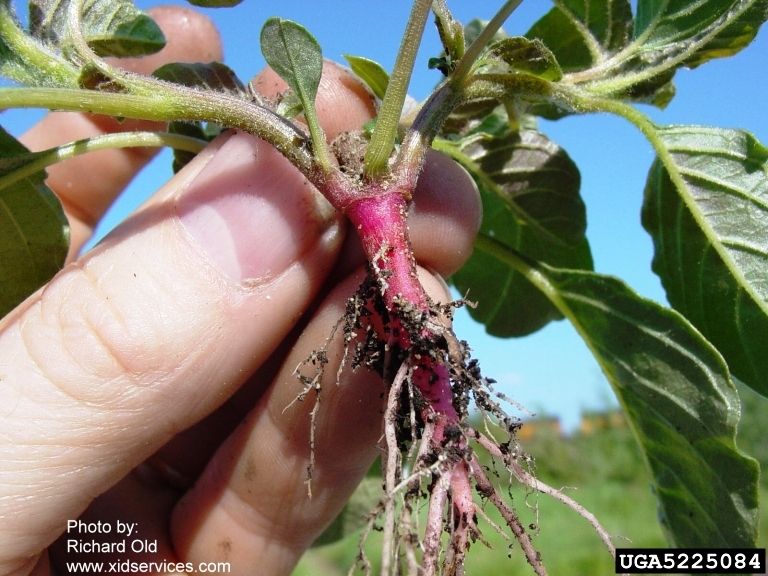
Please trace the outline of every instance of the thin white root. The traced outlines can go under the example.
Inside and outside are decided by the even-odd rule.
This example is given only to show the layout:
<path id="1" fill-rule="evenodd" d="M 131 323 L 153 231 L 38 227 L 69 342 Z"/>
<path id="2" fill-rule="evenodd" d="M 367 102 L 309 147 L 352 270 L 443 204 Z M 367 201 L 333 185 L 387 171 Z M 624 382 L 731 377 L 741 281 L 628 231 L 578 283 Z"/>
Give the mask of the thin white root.
<path id="1" fill-rule="evenodd" d="M 390 389 L 384 417 L 385 427 L 386 454 L 384 475 L 386 496 L 384 503 L 385 520 L 383 538 L 381 572 L 382 576 L 388 576 L 391 572 L 391 566 L 395 553 L 395 524 L 396 526 L 394 491 L 400 477 L 401 467 L 401 457 L 396 434 L 398 405 L 401 391 L 410 367 L 407 362 L 403 362 L 396 373 Z"/>
<path id="2" fill-rule="evenodd" d="M 616 551 L 610 535 L 600 523 L 594 515 L 577 502 L 559 490 L 550 486 L 539 480 L 522 468 L 514 458 L 506 458 L 497 445 L 481 434 L 476 432 L 476 441 L 493 455 L 504 460 L 512 473 L 521 483 L 541 493 L 549 495 L 572 509 L 589 523 L 601 539 L 615 560 Z"/>

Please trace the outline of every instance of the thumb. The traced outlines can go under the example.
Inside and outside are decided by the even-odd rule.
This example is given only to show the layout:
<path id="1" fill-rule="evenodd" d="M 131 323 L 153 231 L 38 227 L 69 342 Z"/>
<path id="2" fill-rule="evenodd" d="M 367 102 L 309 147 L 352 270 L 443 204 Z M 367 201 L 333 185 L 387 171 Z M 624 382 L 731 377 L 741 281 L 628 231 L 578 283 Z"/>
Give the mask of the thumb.
<path id="1" fill-rule="evenodd" d="M 309 304 L 333 264 L 342 235 L 338 220 L 313 188 L 269 145 L 240 132 L 211 145 L 150 200 L 141 210 L 92 251 L 65 269 L 0 324 L 0 468 L 0 574 L 15 570 L 33 558 L 62 532 L 68 519 L 77 518 L 95 496 L 103 492 L 180 431 L 214 410 L 271 354 Z"/>

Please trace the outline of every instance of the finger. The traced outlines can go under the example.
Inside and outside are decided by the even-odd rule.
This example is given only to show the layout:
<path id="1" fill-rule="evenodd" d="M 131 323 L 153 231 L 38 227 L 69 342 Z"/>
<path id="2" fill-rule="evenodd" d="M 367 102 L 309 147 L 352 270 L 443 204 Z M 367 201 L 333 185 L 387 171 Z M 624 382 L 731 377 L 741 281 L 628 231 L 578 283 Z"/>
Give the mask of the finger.
<path id="1" fill-rule="evenodd" d="M 0 573 L 8 573 L 52 542 L 69 518 L 77 518 L 92 498 L 115 483 L 177 433 L 215 409 L 253 373 L 291 329 L 318 290 L 335 257 L 342 235 L 337 221 L 298 172 L 271 147 L 245 134 L 236 134 L 205 151 L 102 244 L 57 275 L 52 282 L 0 323 L 0 362 L 3 384 L 0 388 L 0 461 L 13 463 L 0 469 L 0 496 L 5 511 L 0 517 Z"/>
<path id="2" fill-rule="evenodd" d="M 479 193 L 473 180 L 463 168 L 450 158 L 436 151 L 429 151 L 424 168 L 420 174 L 409 215 L 409 227 L 411 240 L 415 255 L 420 264 L 446 278 L 458 270 L 471 255 L 475 237 L 480 227 L 482 215 Z"/>
<path id="3" fill-rule="evenodd" d="M 248 198 L 245 192 L 258 194 L 261 188 L 267 188 L 264 194 L 285 211 L 307 209 L 310 215 L 320 213 L 328 229 L 316 230 L 318 225 L 306 216 L 300 225 L 292 226 L 290 232 L 282 235 L 296 242 L 312 235 L 313 231 L 321 237 L 316 238 L 314 250 L 305 249 L 297 253 L 298 263 L 291 264 L 283 276 L 293 276 L 292 281 L 285 279 L 286 287 L 278 287 L 274 297 L 271 292 L 273 279 L 269 274 L 275 271 L 266 263 L 268 275 L 264 278 L 254 273 L 256 277 L 244 280 L 244 288 L 261 290 L 261 300 L 252 295 L 251 300 L 257 300 L 250 305 L 258 309 L 265 308 L 263 312 L 242 312 L 242 295 L 236 297 L 212 286 L 194 296 L 202 299 L 193 306 L 185 306 L 180 302 L 173 302 L 168 311 L 149 319 L 149 323 L 164 318 L 172 323 L 180 320 L 175 314 L 188 315 L 186 328 L 177 330 L 181 338 L 172 338 L 174 346 L 166 347 L 161 355 L 173 359 L 164 363 L 156 355 L 162 350 L 167 338 L 155 338 L 155 346 L 146 341 L 146 330 L 137 330 L 130 334 L 117 334 L 127 339 L 117 342 L 106 337 L 97 328 L 97 340 L 103 340 L 118 357 L 118 364 L 130 381 L 137 373 L 146 374 L 155 373 L 154 383 L 172 376 L 178 367 L 173 362 L 182 362 L 190 354 L 194 358 L 187 364 L 204 363 L 207 369 L 192 368 L 197 378 L 185 380 L 188 389 L 194 390 L 204 384 L 203 402 L 199 401 L 201 394 L 188 394 L 183 390 L 175 390 L 155 399 L 159 417 L 147 414 L 145 419 L 154 422 L 148 428 L 141 418 L 126 425 L 112 422 L 127 437 L 121 441 L 117 435 L 102 443 L 105 452 L 110 451 L 109 462 L 117 462 L 119 466 L 104 466 L 100 473 L 94 466 L 82 464 L 95 478 L 92 483 L 98 486 L 112 482 L 129 468 L 144 458 L 173 434 L 222 402 L 263 359 L 296 320 L 318 286 L 318 278 L 331 268 L 327 257 L 338 246 L 340 235 L 337 221 L 324 203 L 317 207 L 315 197 L 306 198 L 310 187 L 302 180 L 285 183 L 270 177 L 269 170 L 281 172 L 285 163 L 272 149 L 252 149 L 238 155 L 237 145 L 227 142 L 205 169 L 199 167 L 205 153 L 177 178 L 174 187 L 183 189 L 178 209 L 182 214 L 182 220 L 189 226 L 191 220 L 184 218 L 186 208 L 193 207 L 188 212 L 201 217 L 199 225 L 195 226 L 201 245 L 205 245 L 225 276 L 239 278 L 243 272 L 242 259 L 248 260 L 249 253 L 262 247 L 262 253 L 274 260 L 276 255 L 282 252 L 280 230 L 269 230 L 280 223 L 279 213 L 262 214 L 260 218 L 252 214 L 253 210 L 241 210 L 236 206 Z M 84 270 L 90 278 L 99 278 L 98 292 L 102 292 L 111 283 L 103 280 L 93 262 L 108 261 L 107 254 L 111 253 L 114 259 L 112 266 L 120 269 L 131 282 L 125 268 L 136 264 L 138 251 L 128 249 L 138 229 L 143 231 L 143 223 L 151 227 L 168 216 L 162 208 L 168 199 L 168 193 L 162 193 L 129 222 L 80 262 L 89 264 Z M 60 520 L 58 526 L 50 517 L 71 518 L 78 516 L 68 511 L 76 508 L 98 493 L 98 489 L 88 485 L 86 494 L 80 494 L 75 486 L 69 486 L 75 493 L 69 502 L 53 502 L 59 505 L 45 508 L 50 520 L 47 533 L 62 530 Z M 142 267 L 144 280 L 148 277 L 159 287 L 163 278 L 171 285 L 182 283 L 191 271 L 173 272 L 174 267 L 152 262 Z M 135 318 L 136 310 L 127 310 L 130 298 L 120 303 L 120 299 L 110 294 L 108 307 L 116 310 L 118 318 L 109 318 L 108 311 L 98 324 L 100 328 L 110 320 L 123 321 L 133 325 L 141 325 L 141 320 L 148 321 L 142 314 Z M 251 327 L 243 333 L 231 323 L 236 315 L 239 324 L 260 320 L 267 334 L 256 343 L 250 341 L 259 331 Z M 190 192 L 190 188 L 202 189 L 199 183 L 206 169 L 216 175 L 216 181 L 203 186 L 204 192 Z M 150 255 L 167 250 L 164 242 L 149 242 L 143 251 Z M 255 226 L 265 235 L 270 235 L 271 242 L 261 241 L 243 232 Z M 252 170 L 246 170 L 240 165 L 231 165 L 233 160 L 247 166 L 254 158 L 268 157 Z M 38 302 L 30 301 L 20 322 L 24 323 L 29 315 L 37 313 Z M 210 363 L 223 363 L 228 369 L 219 373 L 211 370 Z M 49 302 L 47 308 L 57 308 L 50 305 L 50 300 L 58 295 L 49 288 L 44 295 Z M 141 437 L 137 443 L 135 436 L 129 438 L 133 425 L 140 429 Z M 135 345 L 141 348 L 141 354 L 121 354 Z M 222 229 L 220 216 L 223 210 L 231 222 Z M 98 408 L 108 409 L 114 406 L 104 406 L 106 396 L 93 403 Z M 174 403 L 174 410 L 164 411 L 159 406 L 164 403 Z M 270 280 L 269 291 L 265 297 L 262 281 Z M 142 295 L 134 292 L 134 306 L 142 302 Z M 27 477 L 24 481 L 30 486 L 34 485 L 36 478 Z M 141 357 L 143 365 L 137 366 L 129 361 Z M 237 342 L 228 349 L 225 343 L 233 337 Z M 186 367 L 182 366 L 177 377 L 185 378 Z M 187 401 L 175 405 L 177 393 Z M 216 302 L 230 311 L 223 314 L 217 308 Z M 66 306 L 77 308 L 78 302 L 71 299 Z M 297 186 L 302 191 L 297 196 L 290 194 Z M 201 346 L 194 346 L 197 331 Z M 166 242 L 173 237 L 158 233 Z M 48 431 L 48 436 L 55 436 L 60 430 Z M 122 444 L 116 452 L 111 442 Z M 238 244 L 233 248 L 230 241 L 238 238 Z M 121 249 L 129 250 L 130 255 L 126 258 Z M 106 425 L 92 420 L 88 425 Z M 147 435 L 152 436 L 152 443 L 142 438 Z M 131 444 L 140 447 L 137 451 L 131 451 Z M 124 458 L 122 452 L 127 449 L 131 453 Z M 99 500 L 109 504 L 109 496 Z M 206 267 L 202 267 L 200 275 L 205 276 Z M 41 474 L 37 481 L 43 482 L 45 474 Z M 205 301 L 213 297 L 213 306 Z M 98 437 L 91 429 L 89 437 Z M 61 280 L 53 283 L 60 285 L 67 283 Z M 190 411 L 188 403 L 192 403 L 195 409 Z M 245 137 L 236 135 L 231 141 Z M 87 325 L 92 319 L 88 318 L 86 322 L 79 322 Z M 155 310 L 162 310 L 163 306 L 156 306 Z M 23 531 L 29 531 L 31 527 L 25 526 Z M 185 183 L 190 179 L 194 182 L 190 185 Z M 216 169 L 210 167 L 218 161 Z M 188 326 L 190 319 L 194 327 Z M 196 218 L 191 219 L 193 227 Z M 294 170 L 294 178 L 299 178 Z M 244 190 L 252 185 L 252 190 Z M 220 328 L 220 323 L 228 329 Z M 140 338 L 141 343 L 133 341 Z M 149 365 L 143 363 L 148 359 Z"/>
<path id="4" fill-rule="evenodd" d="M 271 381 L 282 360 L 290 348 L 291 341 L 287 341 L 274 361 L 267 362 L 249 383 L 243 387 L 218 410 L 203 421 L 183 432 L 162 448 L 158 456 L 177 473 L 190 481 L 197 477 L 219 445 L 248 413 L 265 389 L 263 383 Z M 317 99 L 320 121 L 328 134 L 359 128 L 372 117 L 374 110 L 371 98 L 357 79 L 352 76 L 348 70 L 330 61 L 326 61 Z M 265 91 L 263 95 L 271 97 L 288 86 L 268 68 L 254 78 L 253 86 Z"/>
<path id="5" fill-rule="evenodd" d="M 156 574 L 192 573 L 196 570 L 178 566 L 180 561 L 171 546 L 168 525 L 168 520 L 180 495 L 149 468 L 141 468 L 125 477 L 107 493 L 96 498 L 85 513 L 49 548 L 50 563 L 59 575 L 72 573 L 67 567 L 79 562 L 91 564 L 102 563 L 105 572 L 115 572 L 120 564 L 146 562 L 146 566 L 157 566 L 157 569 L 143 569 L 143 573 Z M 103 531 L 87 532 L 87 525 L 96 526 L 109 526 L 109 532 Z M 87 547 L 93 542 L 99 542 L 99 546 Z M 50 572 L 41 572 L 40 576 L 49 576 Z M 85 548 L 79 543 L 86 543 Z"/>
<path id="6" fill-rule="evenodd" d="M 91 235 L 94 227 L 106 210 L 136 174 L 158 151 L 154 148 L 128 148 L 105 150 L 74 158 L 48 168 L 48 184 L 60 198 L 70 222 L 72 232 L 70 254 L 70 261 Z M 220 39 L 212 21 L 191 9 L 177 7 L 163 7 L 149 10 L 167 38 L 167 46 L 157 54 L 138 59 L 112 60 L 119 66 L 138 73 L 149 74 L 163 64 L 178 61 L 188 62 L 221 60 L 222 54 Z M 144 129 L 149 130 L 163 129 L 163 124 L 143 121 L 127 121 L 120 123 L 110 117 L 75 113 L 60 112 L 49 114 L 19 139 L 31 150 L 41 150 L 79 139 L 110 132 Z"/>
<path id="7" fill-rule="evenodd" d="M 262 573 L 276 575 L 289 574 L 301 555 L 337 515 L 380 451 L 378 444 L 381 434 L 385 390 L 380 378 L 371 371 L 344 369 L 337 375 L 344 343 L 340 330 L 328 344 L 330 331 L 345 312 L 347 299 L 357 288 L 363 276 L 358 273 L 339 286 L 329 297 L 302 335 L 269 389 L 256 408 L 221 448 L 194 487 L 179 503 L 172 518 L 172 536 L 176 551 L 182 559 L 193 563 L 227 561 L 236 574 Z M 312 393 L 302 402 L 294 401 L 303 388 L 293 371 L 313 353 L 324 349 L 329 360 L 324 371 L 320 404 L 316 416 L 314 448 L 311 443 L 311 413 L 316 398 Z M 449 297 L 443 284 L 427 274 L 420 276 L 434 300 L 444 301 Z M 311 499 L 307 489 L 308 469 L 313 448 L 315 461 L 311 477 Z M 306 363 L 301 370 L 311 377 L 316 367 Z"/>

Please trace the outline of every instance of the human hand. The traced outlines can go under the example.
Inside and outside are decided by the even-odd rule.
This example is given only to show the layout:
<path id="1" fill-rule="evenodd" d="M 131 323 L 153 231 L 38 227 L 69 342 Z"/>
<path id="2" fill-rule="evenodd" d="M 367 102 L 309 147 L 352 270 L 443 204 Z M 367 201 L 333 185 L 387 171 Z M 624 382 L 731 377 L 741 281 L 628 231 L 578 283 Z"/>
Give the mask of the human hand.
<path id="1" fill-rule="evenodd" d="M 112 562 L 122 561 L 166 563 L 153 573 L 173 572 L 170 563 L 229 562 L 231 574 L 288 574 L 308 546 L 333 519 L 378 454 L 384 388 L 376 374 L 343 370 L 338 387 L 334 381 L 341 351 L 337 338 L 329 348 L 330 361 L 315 429 L 315 463 L 310 500 L 305 482 L 310 455 L 310 416 L 314 399 L 292 403 L 302 387 L 292 372 L 312 351 L 323 347 L 361 279 L 362 256 L 353 234 L 295 169 L 268 145 L 240 132 L 217 139 L 102 243 L 71 263 L 46 286 L 0 322 L 0 574 L 68 574 L 67 562 Z M 475 190 L 465 173 L 448 159 L 433 153 L 419 181 L 410 226 L 418 261 L 441 276 L 449 275 L 468 257 L 480 215 Z M 74 162 L 51 169 L 50 186 L 62 196 L 73 227 L 73 245 L 82 245 L 107 207 L 149 156 L 142 151 L 103 152 L 98 173 Z M 318 100 L 318 114 L 329 138 L 346 129 L 358 128 L 372 115 L 371 102 L 347 72 L 327 66 Z M 34 150 L 113 128 L 107 121 L 54 113 L 26 136 L 26 144 Z M 215 32 L 197 16 L 175 10 L 156 15 L 172 44 L 188 26 L 200 26 L 193 44 L 159 56 L 174 61 L 182 54 L 200 59 L 219 57 Z M 156 549 L 120 552 L 67 551 L 68 539 L 81 543 L 133 541 L 156 543 Z M 255 82 L 260 91 L 275 93 L 283 87 L 268 71 Z M 434 298 L 448 299 L 444 286 L 435 277 L 427 282 Z M 80 526 L 99 524 L 112 532 L 84 533 Z M 155 68 L 160 62 L 144 60 L 135 65 L 144 72 Z M 118 523 L 133 530 L 117 535 Z"/>

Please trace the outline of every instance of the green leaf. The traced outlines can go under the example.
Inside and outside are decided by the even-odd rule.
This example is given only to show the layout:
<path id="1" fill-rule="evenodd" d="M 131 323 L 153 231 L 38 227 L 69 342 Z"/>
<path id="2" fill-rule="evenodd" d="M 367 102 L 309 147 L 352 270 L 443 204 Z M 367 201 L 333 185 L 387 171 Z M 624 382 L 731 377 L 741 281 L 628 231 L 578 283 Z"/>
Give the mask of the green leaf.
<path id="1" fill-rule="evenodd" d="M 586 223 L 585 207 L 579 194 L 580 176 L 577 168 L 565 151 L 537 131 L 531 130 L 510 133 L 508 129 L 495 137 L 485 133 L 474 134 L 454 144 L 437 146 L 467 168 L 478 184 L 483 202 L 483 233 L 533 259 L 562 267 L 591 269 L 592 261 L 588 243 L 585 237 Z M 476 250 L 465 266 L 451 278 L 460 292 L 479 304 L 469 312 L 475 319 L 483 323 L 490 334 L 503 337 L 526 335 L 561 317 L 557 309 L 519 272 L 484 252 Z"/>
<path id="2" fill-rule="evenodd" d="M 500 60 L 505 63 L 510 70 L 531 75 L 551 81 L 559 81 L 563 75 L 562 71 L 552 52 L 538 39 L 531 40 L 521 37 L 511 37 L 499 41 L 491 45 L 484 58 Z"/>
<path id="3" fill-rule="evenodd" d="M 82 15 L 82 31 L 85 42 L 100 56 L 135 57 L 156 53 L 165 46 L 165 38 L 161 30 L 151 17 L 136 8 L 130 0 L 85 0 Z M 30 30 L 34 36 L 50 44 L 65 50 L 72 44 L 69 36 L 67 12 L 70 2 L 63 0 L 31 0 L 30 5 Z"/>
<path id="4" fill-rule="evenodd" d="M 639 1 L 634 30 L 634 40 L 624 51 L 614 56 L 616 70 L 605 73 L 606 79 L 597 81 L 591 88 L 606 88 L 623 92 L 630 97 L 638 90 L 647 94 L 650 89 L 658 89 L 660 93 L 656 98 L 664 105 L 671 99 L 670 89 L 666 85 L 680 66 L 695 67 L 711 59 L 732 56 L 748 45 L 755 37 L 760 27 L 768 17 L 768 0 L 713 0 L 703 3 L 693 0 L 658 3 L 654 0 Z M 611 79 L 610 74 L 617 77 Z"/>
<path id="5" fill-rule="evenodd" d="M 4 316 L 32 293 L 48 281 L 64 265 L 69 243 L 69 226 L 58 199 L 44 183 L 46 175 L 43 170 L 32 175 L 0 188 L 0 317 Z M 4 130 L 0 127 L 0 179 L 25 166 L 24 158 L 30 161 L 37 158 Z"/>
<path id="6" fill-rule="evenodd" d="M 330 166 L 324 136 L 318 120 L 314 103 L 322 74 L 323 66 L 322 51 L 316 39 L 302 26 L 294 22 L 274 17 L 265 22 L 260 35 L 261 49 L 267 63 L 288 85 L 299 98 L 304 110 L 304 116 L 310 131 L 316 156 L 322 165 Z"/>
<path id="7" fill-rule="evenodd" d="M 153 76 L 160 79 L 190 87 L 194 87 L 229 93 L 242 97 L 246 97 L 246 88 L 231 68 L 219 62 L 212 62 L 208 63 L 172 63 L 164 65 L 153 72 Z"/>
<path id="8" fill-rule="evenodd" d="M 368 86 L 377 98 L 383 99 L 389 80 L 389 75 L 383 67 L 378 63 L 372 60 L 362 57 L 344 54 L 344 58 L 346 59 L 354 73 Z"/>
<path id="9" fill-rule="evenodd" d="M 680 60 L 681 64 L 691 67 L 697 66 L 710 59 L 731 56 L 747 46 L 755 37 L 759 28 L 768 18 L 768 0 L 710 0 L 706 2 L 695 0 L 664 2 L 653 0 L 639 0 L 634 32 L 636 42 L 641 42 L 640 59 L 645 65 L 654 65 L 659 62 L 673 58 Z"/>
<path id="10" fill-rule="evenodd" d="M 632 22 L 631 6 L 628 0 L 556 0 L 556 6 L 536 23 L 525 35 L 529 38 L 538 38 L 551 50 L 563 70 L 568 72 L 583 70 L 600 63 L 613 53 L 625 47 L 631 38 Z"/>
<path id="11" fill-rule="evenodd" d="M 554 55 L 564 72 L 571 74 L 570 81 L 599 96 L 607 96 L 652 104 L 660 108 L 665 107 L 674 95 L 673 75 L 681 66 L 694 67 L 714 58 L 731 56 L 749 44 L 768 15 L 768 0 L 669 0 L 638 0 L 637 15 L 633 23 L 630 4 L 627 0 L 557 0 L 555 7 L 529 30 L 527 37 L 541 39 Z"/>
<path id="12" fill-rule="evenodd" d="M 758 487 L 759 469 L 757 462 L 740 452 L 735 442 L 739 412 L 739 399 L 722 357 L 682 315 L 636 294 L 620 280 L 586 271 L 564 270 L 533 263 L 494 240 L 482 235 L 477 239 L 479 248 L 520 271 L 545 294 L 573 324 L 591 350 L 621 403 L 653 476 L 653 488 L 659 504 L 660 518 L 671 546 L 697 548 L 750 548 L 755 546 L 758 521 Z"/>
<path id="13" fill-rule="evenodd" d="M 653 237 L 655 249 L 653 269 L 660 276 L 670 303 L 690 320 L 723 354 L 733 374 L 763 395 L 768 395 L 768 356 L 765 352 L 768 341 L 768 241 L 768 150 L 748 132 L 698 127 L 667 127 L 658 131 L 663 158 L 655 161 L 648 178 L 643 209 L 643 224 Z"/>
<path id="14" fill-rule="evenodd" d="M 759 468 L 756 462 L 739 451 L 734 441 L 739 414 L 739 400 L 725 364 L 715 349 L 679 314 L 637 295 L 619 280 L 588 272 L 556 270 L 542 266 L 538 269 L 564 313 L 572 320 L 600 364 L 629 419 L 654 477 L 654 490 L 659 503 L 660 517 L 671 546 L 697 548 L 725 548 L 754 547 L 757 534 Z"/>
<path id="15" fill-rule="evenodd" d="M 267 20 L 261 31 L 261 48 L 266 61 L 281 77 L 300 98 L 305 109 L 314 108 L 314 102 L 321 78 L 323 63 L 321 48 L 317 42 L 305 28 L 293 22 L 274 17 Z"/>
<path id="16" fill-rule="evenodd" d="M 230 7 L 236 6 L 242 2 L 242 0 L 186 0 L 191 4 L 195 6 L 211 8 Z"/>

